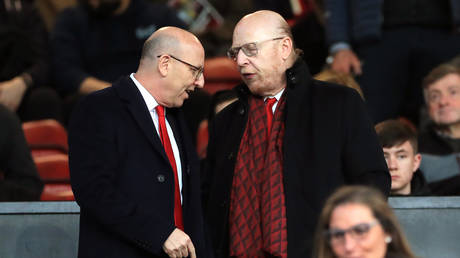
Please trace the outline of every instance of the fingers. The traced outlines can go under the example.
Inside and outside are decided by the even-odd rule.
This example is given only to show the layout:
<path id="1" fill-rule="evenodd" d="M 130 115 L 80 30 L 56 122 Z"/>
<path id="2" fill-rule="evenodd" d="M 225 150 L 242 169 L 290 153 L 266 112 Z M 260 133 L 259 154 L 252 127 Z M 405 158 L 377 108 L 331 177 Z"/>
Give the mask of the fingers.
<path id="1" fill-rule="evenodd" d="M 332 70 L 333 70 L 340 73 L 348 74 L 353 72 L 356 75 L 360 75 L 362 71 L 361 70 L 361 63 L 356 55 L 353 51 L 346 49 L 337 52 L 334 57 L 334 60 L 331 66 Z"/>
<path id="2" fill-rule="evenodd" d="M 189 236 L 185 233 L 179 229 L 175 229 L 168 238 L 163 245 L 163 249 L 166 254 L 171 258 L 182 257 L 196 257 L 195 250 L 192 242 Z"/>
<path id="3" fill-rule="evenodd" d="M 355 75 L 361 75 L 362 71 L 361 70 L 361 63 L 358 58 L 354 58 L 351 64 L 352 69 Z"/>
<path id="4" fill-rule="evenodd" d="M 196 255 L 194 246 L 192 242 L 193 241 L 189 241 L 188 246 L 187 245 L 189 253 L 191 258 L 196 258 Z"/>

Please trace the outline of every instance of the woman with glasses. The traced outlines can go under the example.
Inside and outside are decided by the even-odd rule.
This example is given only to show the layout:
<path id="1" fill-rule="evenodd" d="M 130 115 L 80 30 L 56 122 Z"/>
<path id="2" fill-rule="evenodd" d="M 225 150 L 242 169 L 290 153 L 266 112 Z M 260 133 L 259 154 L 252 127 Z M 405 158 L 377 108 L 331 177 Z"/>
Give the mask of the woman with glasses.
<path id="1" fill-rule="evenodd" d="M 317 230 L 315 238 L 315 253 L 314 257 L 321 258 L 329 258 L 336 257 L 340 258 L 349 257 L 378 258 L 413 258 L 415 257 L 411 250 L 407 240 L 404 236 L 396 217 L 384 197 L 379 191 L 369 187 L 361 186 L 347 186 L 339 189 L 327 200 L 320 216 Z"/>

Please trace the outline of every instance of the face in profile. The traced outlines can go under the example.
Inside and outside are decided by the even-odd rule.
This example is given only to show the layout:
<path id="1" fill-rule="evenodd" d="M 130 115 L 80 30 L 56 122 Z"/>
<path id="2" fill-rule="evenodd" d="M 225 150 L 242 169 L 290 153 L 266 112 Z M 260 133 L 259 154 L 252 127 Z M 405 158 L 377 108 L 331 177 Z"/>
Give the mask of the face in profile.
<path id="1" fill-rule="evenodd" d="M 441 125 L 451 125 L 460 122 L 460 75 L 456 74 L 449 74 L 430 85 L 425 92 L 428 109 L 430 117 L 436 124 Z"/>
<path id="2" fill-rule="evenodd" d="M 183 52 L 189 54 L 185 55 L 169 55 L 169 62 L 171 62 L 170 82 L 167 89 L 165 89 L 166 94 L 165 99 L 165 105 L 169 107 L 178 107 L 182 106 L 185 99 L 189 98 L 191 93 L 197 88 L 202 88 L 204 84 L 203 68 L 204 62 L 204 51 L 201 46 L 201 49 L 195 48 L 191 51 Z"/>
<path id="3" fill-rule="evenodd" d="M 362 204 L 356 203 L 346 203 L 336 207 L 332 212 L 329 225 L 328 239 L 332 250 L 336 257 L 341 258 L 353 258 L 357 257 L 364 258 L 384 258 L 387 248 L 386 237 L 388 236 L 384 231 L 378 220 L 374 217 L 370 208 Z"/>
<path id="4" fill-rule="evenodd" d="M 399 194 L 406 195 L 410 194 L 411 190 L 411 182 L 413 175 L 420 165 L 421 155 L 415 153 L 413 148 L 409 141 L 405 141 L 405 142 L 399 145 L 388 148 L 383 148 L 385 158 L 391 177 L 391 192 L 394 194 Z"/>

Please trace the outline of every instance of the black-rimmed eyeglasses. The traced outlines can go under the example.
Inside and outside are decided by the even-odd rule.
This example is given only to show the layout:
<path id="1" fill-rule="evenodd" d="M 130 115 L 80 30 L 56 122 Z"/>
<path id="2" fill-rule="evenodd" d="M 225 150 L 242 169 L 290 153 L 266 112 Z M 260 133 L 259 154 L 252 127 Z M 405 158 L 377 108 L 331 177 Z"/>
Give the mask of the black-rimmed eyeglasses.
<path id="1" fill-rule="evenodd" d="M 191 64 L 176 57 L 170 54 L 162 54 L 162 55 L 158 55 L 157 58 L 159 58 L 163 55 L 168 55 L 169 56 L 175 60 L 180 62 L 190 67 L 193 73 L 195 80 L 199 79 L 199 78 L 203 72 L 204 68 L 202 67 L 198 67 Z"/>
<path id="2" fill-rule="evenodd" d="M 244 44 L 243 45 L 239 47 L 235 47 L 231 48 L 227 51 L 227 55 L 230 59 L 235 60 L 240 50 L 242 50 L 245 55 L 249 57 L 257 56 L 258 52 L 258 47 L 256 47 L 262 43 L 270 41 L 283 39 L 285 37 L 275 37 L 277 38 L 273 38 L 256 42 L 252 42 Z"/>

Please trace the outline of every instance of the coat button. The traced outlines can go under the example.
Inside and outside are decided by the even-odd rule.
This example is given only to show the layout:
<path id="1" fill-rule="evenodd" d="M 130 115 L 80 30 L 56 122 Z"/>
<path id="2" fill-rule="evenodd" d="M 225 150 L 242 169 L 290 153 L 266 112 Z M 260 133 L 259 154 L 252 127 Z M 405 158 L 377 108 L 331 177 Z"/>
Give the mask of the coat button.
<path id="1" fill-rule="evenodd" d="M 163 183 L 165 180 L 165 176 L 161 174 L 157 176 L 157 181 L 161 183 Z"/>
<path id="2" fill-rule="evenodd" d="M 240 116 L 241 115 L 244 115 L 245 113 L 245 109 L 243 108 L 242 107 L 239 111 Z"/>
<path id="3" fill-rule="evenodd" d="M 231 152 L 230 154 L 229 152 L 228 159 L 228 160 L 232 160 L 233 158 L 233 152 Z"/>

